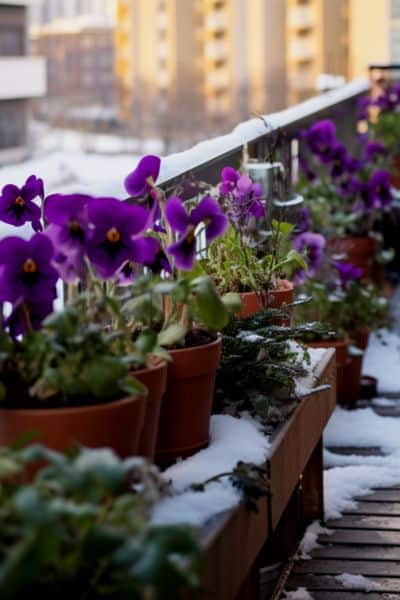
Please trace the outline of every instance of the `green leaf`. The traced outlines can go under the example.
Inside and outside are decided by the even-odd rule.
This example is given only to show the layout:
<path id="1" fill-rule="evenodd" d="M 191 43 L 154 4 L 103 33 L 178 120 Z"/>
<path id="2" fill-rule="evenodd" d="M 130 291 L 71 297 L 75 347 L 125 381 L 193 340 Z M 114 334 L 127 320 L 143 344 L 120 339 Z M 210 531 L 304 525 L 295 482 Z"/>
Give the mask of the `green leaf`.
<path id="1" fill-rule="evenodd" d="M 279 234 L 287 235 L 291 234 L 295 226 L 291 223 L 286 222 L 282 221 L 272 220 L 271 225 L 272 230 L 281 233 Z"/>
<path id="2" fill-rule="evenodd" d="M 187 331 L 183 325 L 179 323 L 173 323 L 163 330 L 158 334 L 158 346 L 170 347 L 183 342 L 185 338 Z"/>
<path id="3" fill-rule="evenodd" d="M 128 375 L 121 381 L 120 385 L 121 391 L 122 391 L 130 395 L 134 395 L 147 396 L 148 392 L 147 388 L 132 375 Z"/>
<path id="4" fill-rule="evenodd" d="M 222 301 L 227 310 L 232 314 L 239 313 L 242 308 L 242 302 L 240 298 L 240 295 L 236 293 L 231 292 L 222 296 Z"/>
<path id="5" fill-rule="evenodd" d="M 202 323 L 208 328 L 214 331 L 220 331 L 226 326 L 229 321 L 229 313 L 217 291 L 213 281 L 210 277 L 204 276 L 196 279 L 191 282 L 192 290 L 196 298 L 196 311 Z"/>
<path id="6" fill-rule="evenodd" d="M 152 353 L 157 343 L 157 333 L 150 329 L 141 332 L 138 337 L 135 341 L 135 345 L 139 352 L 145 355 Z"/>

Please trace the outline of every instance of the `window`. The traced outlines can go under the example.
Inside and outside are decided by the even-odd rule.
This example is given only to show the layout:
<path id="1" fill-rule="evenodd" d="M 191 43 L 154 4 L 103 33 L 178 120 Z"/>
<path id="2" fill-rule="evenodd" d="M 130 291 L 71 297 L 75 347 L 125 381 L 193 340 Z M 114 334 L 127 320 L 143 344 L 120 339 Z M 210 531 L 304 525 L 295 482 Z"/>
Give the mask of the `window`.
<path id="1" fill-rule="evenodd" d="M 15 101 L 11 102 L 0 102 L 0 149 L 19 147 L 25 145 L 25 123 L 26 113 L 25 109 L 26 105 L 25 101 Z"/>
<path id="2" fill-rule="evenodd" d="M 20 56 L 24 54 L 24 29 L 21 27 L 15 27 L 5 26 L 0 25 L 0 56 Z"/>

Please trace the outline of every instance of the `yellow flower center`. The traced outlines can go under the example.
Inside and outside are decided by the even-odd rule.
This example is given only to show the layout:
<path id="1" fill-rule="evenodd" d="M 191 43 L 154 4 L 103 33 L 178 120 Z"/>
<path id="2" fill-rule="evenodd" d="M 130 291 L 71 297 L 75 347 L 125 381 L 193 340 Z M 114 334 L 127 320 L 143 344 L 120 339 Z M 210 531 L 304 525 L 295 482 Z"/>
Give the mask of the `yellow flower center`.
<path id="1" fill-rule="evenodd" d="M 81 228 L 80 224 L 76 221 L 71 221 L 69 225 L 69 227 L 71 232 L 78 232 Z"/>
<path id="2" fill-rule="evenodd" d="M 114 227 L 107 232 L 106 237 L 108 241 L 112 243 L 116 243 L 120 241 L 121 237 L 119 231 Z"/>
<path id="3" fill-rule="evenodd" d="M 26 206 L 25 205 L 25 201 L 21 196 L 17 196 L 14 202 L 14 204 L 20 207 Z"/>
<path id="4" fill-rule="evenodd" d="M 203 219 L 203 221 L 205 225 L 206 226 L 210 225 L 212 221 L 211 218 L 207 218 Z"/>
<path id="5" fill-rule="evenodd" d="M 186 236 L 186 241 L 190 244 L 192 244 L 195 238 L 194 230 L 192 227 L 188 232 Z"/>
<path id="6" fill-rule="evenodd" d="M 35 261 L 33 259 L 29 258 L 23 263 L 23 272 L 28 273 L 35 273 L 37 270 L 37 265 Z"/>

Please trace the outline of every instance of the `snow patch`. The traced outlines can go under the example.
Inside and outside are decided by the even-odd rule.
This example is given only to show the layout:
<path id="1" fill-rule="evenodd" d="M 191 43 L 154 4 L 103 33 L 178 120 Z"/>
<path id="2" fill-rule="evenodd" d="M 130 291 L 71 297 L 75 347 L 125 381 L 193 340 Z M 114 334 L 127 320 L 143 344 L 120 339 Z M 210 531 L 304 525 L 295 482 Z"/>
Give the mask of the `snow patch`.
<path id="1" fill-rule="evenodd" d="M 368 347 L 364 356 L 364 360 L 363 373 L 374 376 L 378 379 L 378 393 L 383 396 L 386 394 L 400 393 L 400 371 L 399 367 L 400 361 L 400 337 L 394 333 L 385 330 L 372 334 Z"/>
<path id="2" fill-rule="evenodd" d="M 289 600 L 313 600 L 313 598 L 306 588 L 301 587 L 294 591 L 286 591 L 284 596 L 283 597 L 284 599 Z"/>
<path id="3" fill-rule="evenodd" d="M 315 521 L 308 527 L 300 543 L 299 548 L 299 558 L 303 560 L 307 559 L 311 559 L 310 553 L 315 549 L 321 546 L 317 542 L 318 536 L 324 534 L 329 535 L 333 533 L 333 530 L 322 527 L 318 521 Z"/>
<path id="4" fill-rule="evenodd" d="M 367 592 L 375 590 L 381 589 L 381 585 L 379 583 L 372 581 L 368 579 L 362 575 L 358 575 L 343 573 L 343 574 L 335 576 L 335 579 L 341 583 L 344 588 Z"/>
<path id="5" fill-rule="evenodd" d="M 200 483 L 221 473 L 230 472 L 236 465 L 238 461 L 260 464 L 264 463 L 270 446 L 268 438 L 261 432 L 259 424 L 253 420 L 247 418 L 237 418 L 227 415 L 213 415 L 211 420 L 210 441 L 210 446 L 189 458 L 178 462 L 165 471 L 165 476 L 171 480 L 172 491 L 178 495 L 163 500 L 155 506 L 152 520 L 156 523 L 189 523 L 196 526 L 200 526 L 213 516 L 228 509 L 232 508 L 240 502 L 241 496 L 240 492 L 234 488 L 228 478 L 207 485 L 204 492 L 185 491 L 194 483 Z"/>

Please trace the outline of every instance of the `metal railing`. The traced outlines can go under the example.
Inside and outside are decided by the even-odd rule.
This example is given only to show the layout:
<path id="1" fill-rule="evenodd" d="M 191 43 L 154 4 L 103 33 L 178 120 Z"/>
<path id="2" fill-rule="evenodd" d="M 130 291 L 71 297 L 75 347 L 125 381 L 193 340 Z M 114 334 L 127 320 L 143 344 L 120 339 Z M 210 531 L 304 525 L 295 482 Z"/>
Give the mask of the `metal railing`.
<path id="1" fill-rule="evenodd" d="M 185 178 L 193 178 L 214 184 L 218 182 L 222 168 L 227 165 L 240 166 L 245 148 L 250 158 L 261 160 L 280 160 L 291 173 L 297 160 L 297 139 L 300 130 L 309 126 L 318 119 L 331 118 L 336 124 L 340 139 L 350 146 L 356 141 L 356 125 L 357 105 L 359 98 L 370 90 L 370 80 L 366 78 L 353 81 L 341 87 L 310 99 L 280 112 L 254 118 L 239 125 L 229 134 L 202 142 L 188 150 L 168 156 L 163 160 L 160 183 L 167 192 L 172 189 Z"/>

